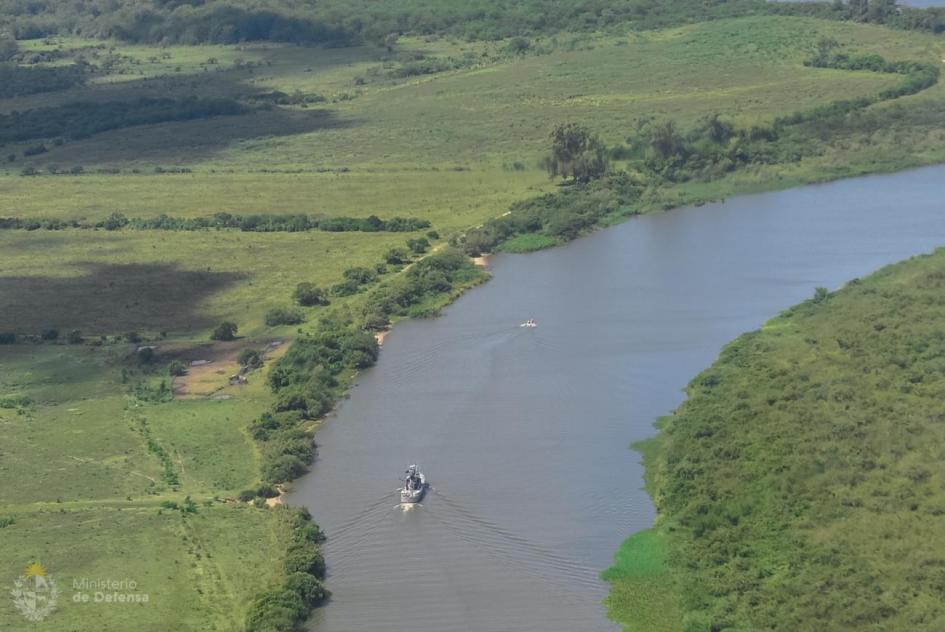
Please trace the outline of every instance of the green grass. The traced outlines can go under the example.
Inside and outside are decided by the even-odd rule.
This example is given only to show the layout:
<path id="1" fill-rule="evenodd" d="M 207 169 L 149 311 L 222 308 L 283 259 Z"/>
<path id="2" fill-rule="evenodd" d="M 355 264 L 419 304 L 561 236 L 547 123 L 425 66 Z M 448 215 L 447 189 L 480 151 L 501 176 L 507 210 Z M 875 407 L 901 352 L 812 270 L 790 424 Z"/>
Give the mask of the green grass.
<path id="1" fill-rule="evenodd" d="M 88 629 L 160 631 L 171 629 L 186 631 L 216 630 L 226 632 L 240 628 L 249 604 L 243 597 L 276 582 L 275 564 L 280 554 L 275 528 L 268 513 L 247 507 L 217 505 L 199 508 L 197 513 L 183 518 L 180 512 L 152 507 L 110 507 L 80 508 L 52 506 L 41 511 L 17 512 L 15 524 L 1 529 L 4 545 L 0 551 L 0 564 L 6 571 L 7 583 L 23 573 L 26 566 L 35 561 L 43 564 L 62 592 L 55 612 L 42 624 L 44 629 L 56 631 Z M 131 580 L 137 583 L 136 592 L 149 594 L 147 604 L 75 603 L 73 581 L 90 580 Z M 0 628 L 23 630 L 25 621 L 8 598 L 0 601 Z M 34 471 L 42 469 L 42 464 L 33 464 Z"/>
<path id="2" fill-rule="evenodd" d="M 291 294 L 297 283 L 305 280 L 324 286 L 341 280 L 343 271 L 357 261 L 374 266 L 389 248 L 402 245 L 411 234 L 373 233 L 248 233 L 233 231 L 182 232 L 148 231 L 95 232 L 81 231 L 0 231 L 0 248 L 3 252 L 4 267 L 0 280 L 0 330 L 34 334 L 51 326 L 64 332 L 76 328 L 89 335 L 120 334 L 129 331 L 152 334 L 168 332 L 179 337 L 206 336 L 219 321 L 232 318 L 241 326 L 241 335 L 255 335 L 264 331 L 264 314 L 268 309 L 291 304 Z M 36 266 L 37 260 L 55 251 L 56 267 Z M 318 308 L 306 309 L 308 317 L 317 317 Z"/>
<path id="3" fill-rule="evenodd" d="M 945 622 L 940 571 L 945 500 L 940 477 L 943 437 L 940 401 L 945 394 L 939 325 L 945 269 L 945 249 L 886 268 L 823 299 L 806 301 L 725 347 L 716 363 L 689 383 L 687 403 L 665 420 L 659 442 L 646 448 L 647 468 L 658 509 L 656 532 L 626 542 L 607 578 L 615 583 L 610 612 L 630 629 L 651 612 L 648 602 L 627 598 L 628 567 L 648 569 L 656 557 L 647 543 L 655 537 L 667 548 L 664 571 L 642 582 L 662 600 L 677 600 L 691 629 L 776 630 L 818 629 L 939 630 Z"/>
<path id="4" fill-rule="evenodd" d="M 613 565 L 602 574 L 602 578 L 611 584 L 611 591 L 605 602 L 612 619 L 625 620 L 632 615 L 632 624 L 627 626 L 627 630 L 662 632 L 673 632 L 681 629 L 682 617 L 672 578 L 668 574 L 666 563 L 667 544 L 663 535 L 654 529 L 636 533 L 626 540 L 616 554 Z"/>
<path id="5" fill-rule="evenodd" d="M 521 253 L 531 252 L 551 247 L 561 242 L 546 235 L 530 233 L 519 235 L 502 243 L 501 250 L 506 252 Z"/>

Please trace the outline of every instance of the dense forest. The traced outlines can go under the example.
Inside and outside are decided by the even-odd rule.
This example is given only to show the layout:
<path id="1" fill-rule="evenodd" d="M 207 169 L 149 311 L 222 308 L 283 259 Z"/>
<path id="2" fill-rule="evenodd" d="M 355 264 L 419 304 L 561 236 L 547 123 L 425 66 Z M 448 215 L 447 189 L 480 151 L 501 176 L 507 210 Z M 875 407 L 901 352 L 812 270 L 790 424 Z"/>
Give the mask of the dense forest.
<path id="1" fill-rule="evenodd" d="M 443 34 L 472 39 L 491 39 L 565 31 L 601 31 L 626 22 L 637 28 L 649 29 L 684 23 L 755 14 L 813 15 L 824 18 L 887 24 L 894 27 L 939 32 L 945 29 L 945 9 L 897 8 L 892 0 L 855 0 L 826 3 L 774 3 L 763 0 L 676 0 L 672 3 L 649 0 L 585 0 L 577 3 L 566 0 L 528 0 L 512 3 L 497 0 L 457 3 L 446 0 L 433 0 L 391 3 L 366 0 L 339 0 L 275 0 L 267 3 L 251 0 L 142 0 L 82 0 L 65 4 L 56 0 L 1 0 L 0 17 L 18 40 L 66 34 L 140 42 L 173 44 L 224 43 L 259 40 L 343 46 L 367 40 L 381 42 L 390 34 Z"/>
<path id="2" fill-rule="evenodd" d="M 669 544 L 667 562 L 687 615 L 688 630 L 781 630 L 818 629 L 931 630 L 945 627 L 945 562 L 941 550 L 945 504 L 941 481 L 945 368 L 940 323 L 945 266 L 945 250 L 882 270 L 833 294 L 820 287 L 811 299 L 791 309 L 756 332 L 742 336 L 723 350 L 717 362 L 689 384 L 689 400 L 665 422 L 656 449 L 649 448 L 648 467 L 660 515 L 659 528 Z"/>

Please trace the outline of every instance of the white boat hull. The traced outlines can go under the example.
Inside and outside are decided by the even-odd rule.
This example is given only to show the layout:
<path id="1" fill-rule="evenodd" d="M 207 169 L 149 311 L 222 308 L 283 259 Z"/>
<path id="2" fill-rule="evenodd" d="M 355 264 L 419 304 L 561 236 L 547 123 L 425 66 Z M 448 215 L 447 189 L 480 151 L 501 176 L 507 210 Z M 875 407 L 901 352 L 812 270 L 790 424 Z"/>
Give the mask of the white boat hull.
<path id="1" fill-rule="evenodd" d="M 426 484 L 425 477 L 422 473 L 419 474 L 420 480 L 420 485 L 418 489 L 408 490 L 403 488 L 400 492 L 401 504 L 413 504 L 421 501 L 426 491 Z"/>

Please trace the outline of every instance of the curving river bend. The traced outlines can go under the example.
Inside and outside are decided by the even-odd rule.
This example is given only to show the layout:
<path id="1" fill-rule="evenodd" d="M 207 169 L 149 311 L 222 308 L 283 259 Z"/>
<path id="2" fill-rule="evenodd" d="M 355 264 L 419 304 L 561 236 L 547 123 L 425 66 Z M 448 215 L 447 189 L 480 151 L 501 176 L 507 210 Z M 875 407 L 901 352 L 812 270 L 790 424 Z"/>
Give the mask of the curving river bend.
<path id="1" fill-rule="evenodd" d="M 370 632 L 394 630 L 421 632 L 570 632 L 614 629 L 600 603 L 608 588 L 597 579 L 626 535 L 651 526 L 655 511 L 643 488 L 640 458 L 627 445 L 653 434 L 652 421 L 680 404 L 687 381 L 712 362 L 723 344 L 813 293 L 815 286 L 834 288 L 883 265 L 945 244 L 945 166 L 731 199 L 723 203 L 641 217 L 558 248 L 526 256 L 498 256 L 490 262 L 495 279 L 465 295 L 436 320 L 401 322 L 387 339 L 377 366 L 361 375 L 351 396 L 318 432 L 319 454 L 310 474 L 296 484 L 289 503 L 308 506 L 330 538 L 325 548 L 333 599 L 315 614 L 310 628 L 319 632 Z M 409 463 L 420 462 L 435 489 L 418 509 L 395 509 L 399 473 Z M 536 330 L 517 326 L 528 317 L 538 321 Z"/>

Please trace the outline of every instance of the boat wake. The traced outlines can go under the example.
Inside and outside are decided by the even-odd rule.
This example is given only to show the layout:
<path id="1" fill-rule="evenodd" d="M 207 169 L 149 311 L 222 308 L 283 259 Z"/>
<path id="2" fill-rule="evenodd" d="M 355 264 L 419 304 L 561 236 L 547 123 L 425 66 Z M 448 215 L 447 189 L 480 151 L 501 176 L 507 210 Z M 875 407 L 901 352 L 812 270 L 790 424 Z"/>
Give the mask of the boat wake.
<path id="1" fill-rule="evenodd" d="M 429 515 L 457 536 L 491 557 L 541 579 L 572 587 L 575 582 L 588 587 L 598 587 L 602 584 L 597 571 L 551 549 L 537 544 L 526 538 L 500 526 L 468 509 L 442 491 L 432 488 L 435 501 L 431 501 Z"/>

